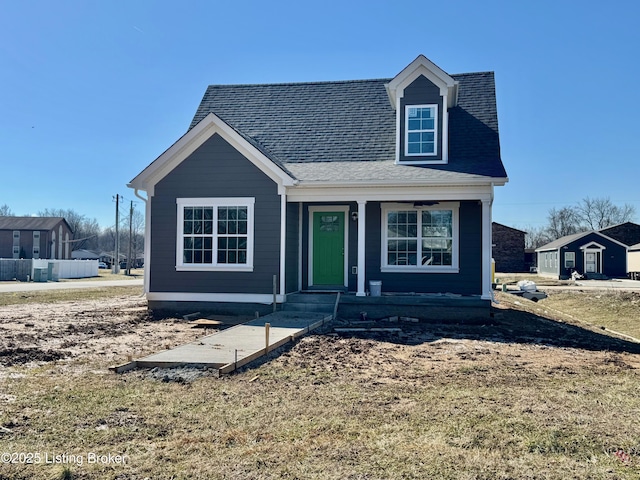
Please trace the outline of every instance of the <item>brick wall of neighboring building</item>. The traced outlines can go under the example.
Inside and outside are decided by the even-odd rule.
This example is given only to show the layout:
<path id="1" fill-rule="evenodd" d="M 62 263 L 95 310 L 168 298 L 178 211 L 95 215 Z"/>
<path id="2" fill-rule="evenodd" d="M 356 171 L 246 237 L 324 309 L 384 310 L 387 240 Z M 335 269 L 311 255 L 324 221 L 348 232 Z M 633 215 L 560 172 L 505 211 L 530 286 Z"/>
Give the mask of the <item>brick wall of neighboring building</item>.
<path id="1" fill-rule="evenodd" d="M 509 227 L 493 222 L 492 227 L 492 241 L 493 245 L 492 254 L 495 263 L 496 272 L 524 272 L 530 270 L 525 265 L 525 236 L 526 232 Z"/>

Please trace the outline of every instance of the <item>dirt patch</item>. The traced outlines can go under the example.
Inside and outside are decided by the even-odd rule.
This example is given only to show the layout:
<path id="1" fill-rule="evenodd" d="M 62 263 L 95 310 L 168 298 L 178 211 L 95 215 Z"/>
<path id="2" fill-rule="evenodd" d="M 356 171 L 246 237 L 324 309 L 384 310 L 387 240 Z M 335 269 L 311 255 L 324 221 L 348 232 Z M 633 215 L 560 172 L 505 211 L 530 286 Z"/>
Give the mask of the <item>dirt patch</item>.
<path id="1" fill-rule="evenodd" d="M 270 360 L 318 374 L 346 369 L 365 379 L 387 378 L 389 382 L 401 377 L 400 371 L 410 370 L 418 362 L 428 362 L 430 370 L 437 371 L 464 364 L 474 368 L 490 368 L 498 355 L 517 365 L 533 365 L 546 369 L 584 364 L 588 352 L 596 352 L 596 357 L 589 357 L 598 365 L 631 368 L 640 368 L 640 344 L 606 334 L 601 329 L 582 323 L 573 316 L 550 309 L 542 302 L 536 304 L 505 294 L 499 294 L 494 317 L 484 323 L 470 324 L 440 323 L 385 323 L 357 324 L 361 328 L 381 328 L 389 331 L 335 332 L 335 327 L 350 327 L 347 321 L 336 321 L 323 330 L 271 354 Z M 182 319 L 153 320 L 149 317 L 144 299 L 137 296 L 122 296 L 114 298 L 46 304 L 29 304 L 0 307 L 0 366 L 38 366 L 47 362 L 55 362 L 61 368 L 70 368 L 77 371 L 97 370 L 192 341 L 213 330 L 194 329 Z M 191 381 L 193 372 L 173 371 L 152 372 L 149 376 L 164 381 Z M 618 302 L 632 302 L 637 300 L 636 295 L 615 297 Z"/>
<path id="2" fill-rule="evenodd" d="M 158 322 L 149 318 L 145 300 L 137 296 L 125 296 L 100 300 L 65 302 L 51 304 L 29 304 L 0 307 L 0 366 L 39 364 L 55 361 L 65 360 L 79 367 L 78 359 L 87 368 L 103 368 L 106 364 L 123 363 L 130 357 L 137 357 L 194 340 L 205 332 L 193 329 L 181 319 L 166 319 Z"/>

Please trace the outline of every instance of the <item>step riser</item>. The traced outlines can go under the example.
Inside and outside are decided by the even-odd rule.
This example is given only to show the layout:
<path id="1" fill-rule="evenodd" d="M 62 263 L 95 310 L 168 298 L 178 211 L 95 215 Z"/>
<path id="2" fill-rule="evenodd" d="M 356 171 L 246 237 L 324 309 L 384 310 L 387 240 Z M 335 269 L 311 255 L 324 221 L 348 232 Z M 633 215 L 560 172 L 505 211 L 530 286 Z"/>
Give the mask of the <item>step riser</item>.
<path id="1" fill-rule="evenodd" d="M 333 305 L 323 304 L 316 304 L 296 303 L 292 303 L 288 302 L 283 305 L 282 311 L 287 311 L 306 312 L 321 313 L 333 313 Z"/>

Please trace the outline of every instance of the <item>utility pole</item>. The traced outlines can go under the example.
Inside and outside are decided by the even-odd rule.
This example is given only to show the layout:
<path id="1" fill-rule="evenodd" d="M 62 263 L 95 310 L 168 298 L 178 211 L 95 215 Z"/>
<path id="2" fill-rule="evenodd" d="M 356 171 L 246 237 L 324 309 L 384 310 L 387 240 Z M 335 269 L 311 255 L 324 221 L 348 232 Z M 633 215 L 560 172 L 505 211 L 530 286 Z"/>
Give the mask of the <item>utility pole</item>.
<path id="1" fill-rule="evenodd" d="M 113 273 L 118 275 L 119 271 L 119 200 L 120 196 L 118 194 L 115 196 L 116 200 L 116 205 L 115 228 L 115 239 L 114 254 L 114 258 Z"/>
<path id="2" fill-rule="evenodd" d="M 130 204 L 129 227 L 129 246 L 127 260 L 127 275 L 131 276 L 131 268 L 132 246 L 132 221 L 134 208 L 132 200 Z"/>

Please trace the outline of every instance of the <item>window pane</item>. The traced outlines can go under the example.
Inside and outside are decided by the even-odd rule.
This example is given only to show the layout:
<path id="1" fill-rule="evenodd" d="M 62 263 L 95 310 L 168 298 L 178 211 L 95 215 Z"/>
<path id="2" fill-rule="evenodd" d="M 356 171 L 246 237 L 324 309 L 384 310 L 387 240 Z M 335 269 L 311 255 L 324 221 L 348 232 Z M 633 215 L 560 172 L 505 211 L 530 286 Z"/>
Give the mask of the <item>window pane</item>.
<path id="1" fill-rule="evenodd" d="M 193 226 L 191 221 L 184 221 L 184 226 L 183 228 L 184 232 L 182 233 L 186 234 L 190 234 L 193 233 Z"/>
<path id="2" fill-rule="evenodd" d="M 420 128 L 421 123 L 420 120 L 416 119 L 412 120 L 409 120 L 408 125 L 408 129 L 411 130 L 419 130 Z"/>
<path id="3" fill-rule="evenodd" d="M 222 220 L 219 220 L 218 223 L 218 234 L 226 234 L 227 232 L 227 225 L 226 221 Z"/>
<path id="4" fill-rule="evenodd" d="M 434 119 L 425 119 L 420 122 L 421 123 L 420 128 L 423 130 L 429 130 L 434 128 Z"/>
<path id="5" fill-rule="evenodd" d="M 421 136 L 421 141 L 424 142 L 433 142 L 434 140 L 434 133 L 432 132 L 424 132 L 420 134 Z"/>

